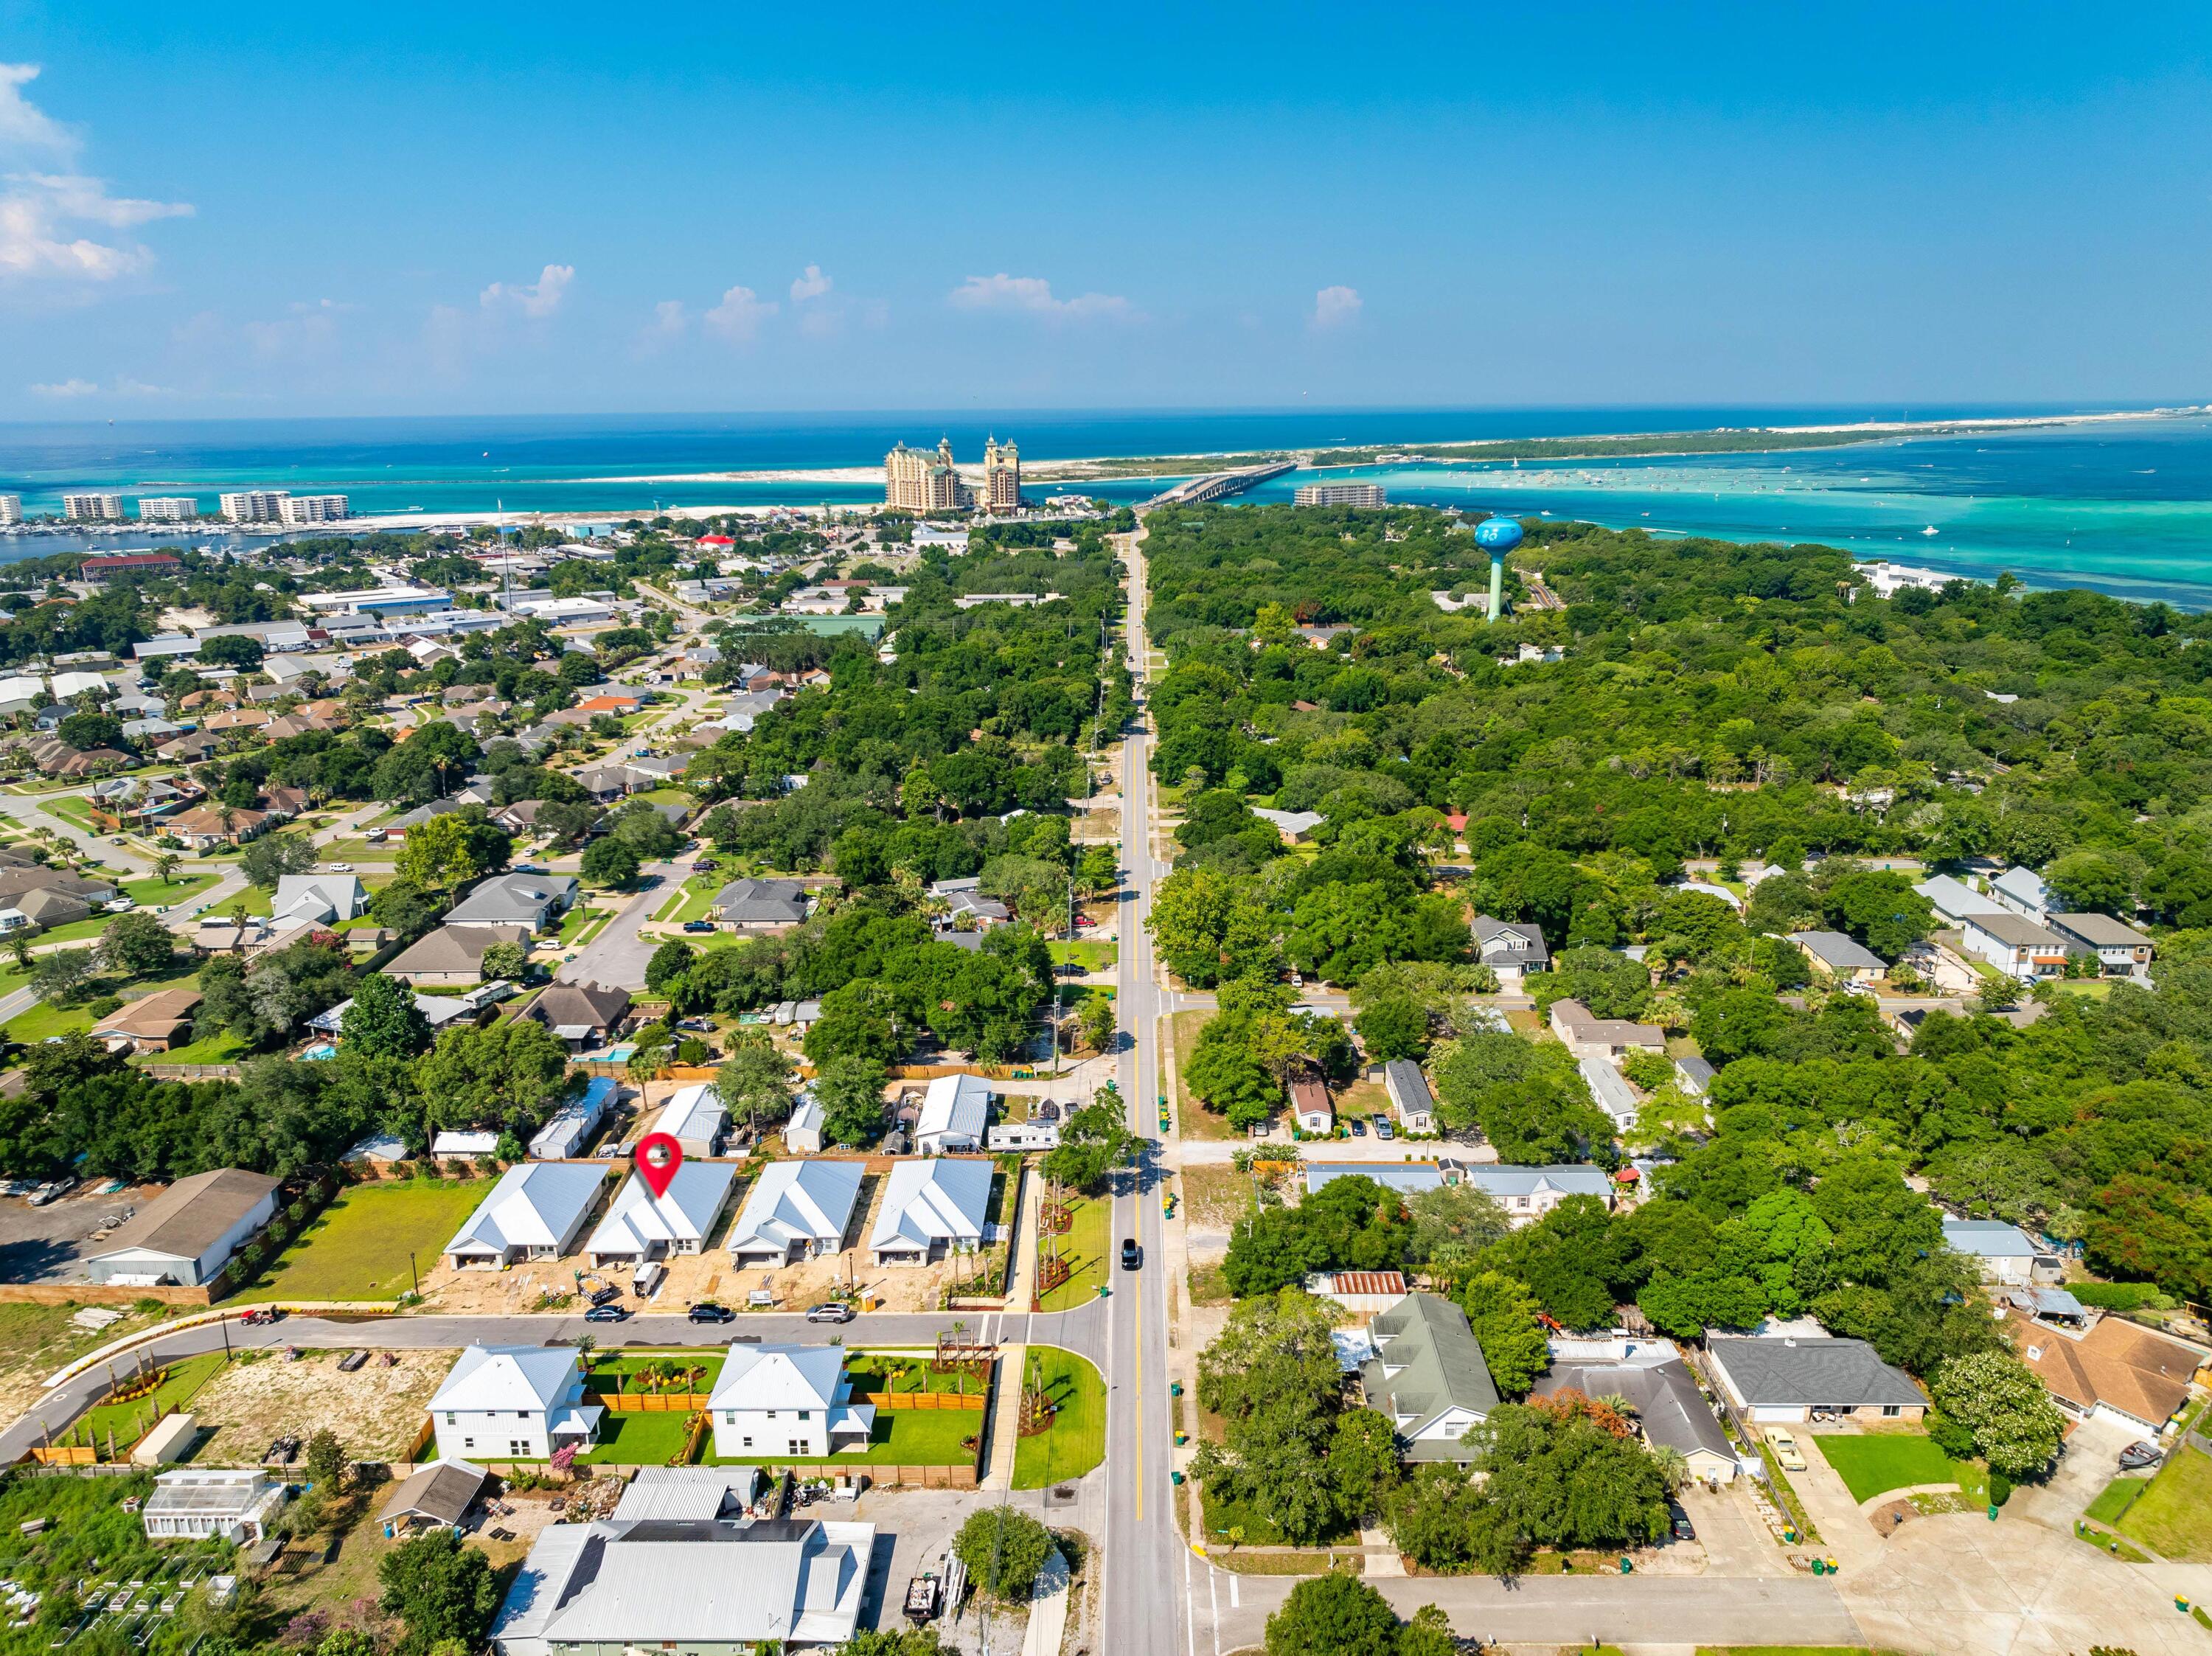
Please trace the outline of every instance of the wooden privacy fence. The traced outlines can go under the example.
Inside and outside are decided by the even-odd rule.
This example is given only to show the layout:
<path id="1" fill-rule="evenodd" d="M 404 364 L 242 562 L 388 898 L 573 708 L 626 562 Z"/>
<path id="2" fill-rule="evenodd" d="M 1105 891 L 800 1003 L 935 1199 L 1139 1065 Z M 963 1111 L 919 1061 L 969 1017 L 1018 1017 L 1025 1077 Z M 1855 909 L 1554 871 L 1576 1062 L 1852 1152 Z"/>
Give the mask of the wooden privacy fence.
<path id="1" fill-rule="evenodd" d="M 960 1410 L 980 1411 L 987 1407 L 986 1398 L 981 1394 L 965 1395 L 939 1392 L 869 1393 L 860 1394 L 861 1402 L 890 1410 Z"/>
<path id="2" fill-rule="evenodd" d="M 583 1398 L 586 1406 L 600 1406 L 613 1413 L 691 1412 L 708 1409 L 710 1400 L 709 1395 L 684 1392 L 656 1393 L 651 1392 L 608 1394 L 587 1392 Z"/>
<path id="3" fill-rule="evenodd" d="M 58 1447 L 33 1446 L 29 1453 L 32 1459 L 43 1465 L 82 1466 L 100 1464 L 99 1450 L 94 1447 Z"/>

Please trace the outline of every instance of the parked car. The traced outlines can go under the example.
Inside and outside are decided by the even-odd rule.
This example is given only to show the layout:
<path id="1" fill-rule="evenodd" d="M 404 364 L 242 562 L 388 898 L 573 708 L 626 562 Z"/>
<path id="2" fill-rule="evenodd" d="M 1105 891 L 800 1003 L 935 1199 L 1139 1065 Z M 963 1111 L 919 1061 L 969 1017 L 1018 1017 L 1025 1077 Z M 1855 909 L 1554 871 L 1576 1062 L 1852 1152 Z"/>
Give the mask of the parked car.
<path id="1" fill-rule="evenodd" d="M 329 864 L 330 871 L 342 873 L 350 873 L 354 871 L 354 864 L 349 862 L 340 861 Z"/>
<path id="2" fill-rule="evenodd" d="M 853 1307 L 847 1303 L 833 1301 L 817 1305 L 810 1308 L 805 1314 L 807 1321 L 841 1324 L 852 1320 L 856 1314 Z"/>
<path id="3" fill-rule="evenodd" d="M 627 1319 L 631 1313 L 626 1307 L 617 1302 L 594 1306 L 584 1313 L 584 1319 L 588 1322 L 599 1323 L 618 1323 Z"/>
<path id="4" fill-rule="evenodd" d="M 1395 1128 L 1388 1117 L 1378 1112 L 1370 1117 L 1376 1135 L 1381 1140 L 1389 1141 L 1395 1138 Z"/>
<path id="5" fill-rule="evenodd" d="M 1141 1264 L 1141 1249 L 1134 1238 L 1124 1238 L 1121 1246 L 1121 1260 L 1122 1270 L 1133 1271 L 1139 1269 Z"/>
<path id="6" fill-rule="evenodd" d="M 38 1187 L 28 1198 L 29 1206 L 40 1207 L 52 1203 L 75 1188 L 79 1181 L 74 1176 L 64 1175 Z"/>
<path id="7" fill-rule="evenodd" d="M 1097 923 L 1090 916 L 1079 914 L 1076 919 L 1077 929 L 1094 929 Z"/>
<path id="8" fill-rule="evenodd" d="M 2156 1465 L 2164 1458 L 2160 1444 L 2152 1440 L 2142 1440 L 2130 1445 L 2120 1452 L 2117 1461 L 2121 1471 L 2136 1471 Z"/>
<path id="9" fill-rule="evenodd" d="M 712 932 L 714 929 L 714 924 L 710 921 L 703 919 L 694 919 L 682 923 L 682 931 L 688 933 L 700 934 Z"/>
<path id="10" fill-rule="evenodd" d="M 1692 1541 L 1696 1539 L 1694 1529 L 1688 1517 L 1679 1510 L 1673 1512 L 1671 1519 L 1671 1530 L 1675 1539 L 1685 1541 Z"/>
<path id="11" fill-rule="evenodd" d="M 1367 1127 L 1364 1120 L 1354 1116 L 1347 1118 L 1347 1123 L 1351 1135 L 1356 1137 L 1367 1137 Z"/>
<path id="12" fill-rule="evenodd" d="M 621 1299 L 621 1290 L 618 1286 L 610 1284 L 595 1290 L 590 1296 L 590 1303 L 593 1307 L 611 1303 Z"/>
<path id="13" fill-rule="evenodd" d="M 711 1301 L 704 1301 L 690 1307 L 686 1319 L 694 1324 L 720 1324 L 733 1320 L 735 1314 L 730 1308 Z"/>
<path id="14" fill-rule="evenodd" d="M 247 1310 L 240 1319 L 245 1326 L 261 1326 L 272 1325 L 282 1319 L 284 1313 L 280 1308 L 267 1307 L 258 1307 Z"/>
<path id="15" fill-rule="evenodd" d="M 1792 1435 L 1779 1427 L 1770 1426 L 1764 1429 L 1764 1435 L 1778 1463 L 1785 1471 L 1800 1471 L 1807 1470 L 1807 1465 Z"/>

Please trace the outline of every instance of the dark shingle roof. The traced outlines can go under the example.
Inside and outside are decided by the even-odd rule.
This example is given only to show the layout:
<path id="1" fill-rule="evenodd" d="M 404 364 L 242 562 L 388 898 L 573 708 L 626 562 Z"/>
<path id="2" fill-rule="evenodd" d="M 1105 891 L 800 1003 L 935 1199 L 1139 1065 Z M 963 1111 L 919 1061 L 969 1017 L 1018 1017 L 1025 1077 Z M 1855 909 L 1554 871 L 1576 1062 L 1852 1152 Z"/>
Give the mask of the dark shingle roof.
<path id="1" fill-rule="evenodd" d="M 1725 1371 L 1747 1406 L 1820 1407 L 1917 1406 L 1926 1404 L 1925 1397 L 1905 1373 L 1882 1362 L 1866 1341 L 1839 1338 L 1771 1338 L 1717 1337 L 1709 1341 L 1710 1355 Z"/>

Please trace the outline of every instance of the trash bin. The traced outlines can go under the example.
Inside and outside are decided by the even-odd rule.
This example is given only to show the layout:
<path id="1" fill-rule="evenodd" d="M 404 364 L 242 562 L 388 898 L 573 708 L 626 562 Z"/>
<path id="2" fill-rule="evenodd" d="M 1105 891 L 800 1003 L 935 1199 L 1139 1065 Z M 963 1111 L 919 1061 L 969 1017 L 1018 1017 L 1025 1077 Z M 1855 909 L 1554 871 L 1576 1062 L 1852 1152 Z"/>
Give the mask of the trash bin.
<path id="1" fill-rule="evenodd" d="M 1811 1561 L 1811 1571 L 1815 1576 L 1824 1575 L 1826 1572 L 1825 1565 L 1821 1560 L 1817 1557 Z"/>

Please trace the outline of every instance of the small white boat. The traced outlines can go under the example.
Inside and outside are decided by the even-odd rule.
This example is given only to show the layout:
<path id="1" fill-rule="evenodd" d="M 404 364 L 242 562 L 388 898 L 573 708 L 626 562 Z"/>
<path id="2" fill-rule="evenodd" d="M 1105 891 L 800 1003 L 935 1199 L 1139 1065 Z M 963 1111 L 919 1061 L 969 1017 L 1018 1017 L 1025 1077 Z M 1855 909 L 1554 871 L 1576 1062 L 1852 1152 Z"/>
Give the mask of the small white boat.
<path id="1" fill-rule="evenodd" d="M 1935 537 L 1940 532 L 1935 526 L 1930 525 L 1923 528 L 1922 532 L 1924 537 Z"/>

